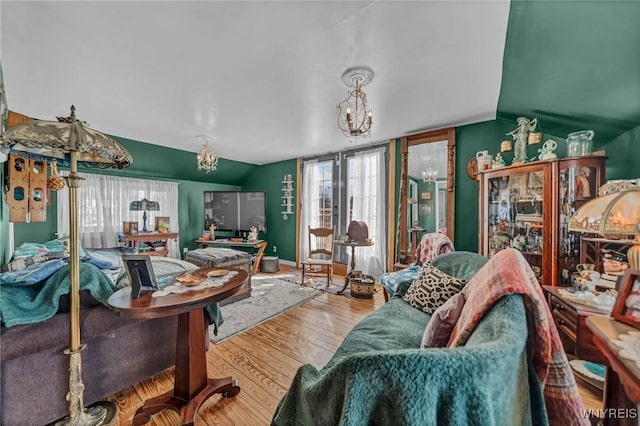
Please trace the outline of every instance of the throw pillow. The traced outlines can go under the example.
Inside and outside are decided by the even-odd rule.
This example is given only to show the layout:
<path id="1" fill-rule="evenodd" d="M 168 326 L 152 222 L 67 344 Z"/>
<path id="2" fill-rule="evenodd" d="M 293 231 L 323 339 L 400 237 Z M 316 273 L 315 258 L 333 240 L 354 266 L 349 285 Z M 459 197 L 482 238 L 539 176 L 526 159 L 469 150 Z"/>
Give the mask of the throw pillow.
<path id="1" fill-rule="evenodd" d="M 430 315 L 434 313 L 436 309 L 441 306 L 454 295 L 461 291 L 467 281 L 449 275 L 441 271 L 429 263 L 427 263 L 422 266 L 418 276 L 411 285 L 403 297 L 404 301 Z"/>
<path id="2" fill-rule="evenodd" d="M 453 329 L 458 319 L 466 301 L 464 293 L 459 292 L 442 305 L 434 312 L 425 329 L 421 344 L 421 348 L 436 347 L 445 347 L 447 344 Z"/>

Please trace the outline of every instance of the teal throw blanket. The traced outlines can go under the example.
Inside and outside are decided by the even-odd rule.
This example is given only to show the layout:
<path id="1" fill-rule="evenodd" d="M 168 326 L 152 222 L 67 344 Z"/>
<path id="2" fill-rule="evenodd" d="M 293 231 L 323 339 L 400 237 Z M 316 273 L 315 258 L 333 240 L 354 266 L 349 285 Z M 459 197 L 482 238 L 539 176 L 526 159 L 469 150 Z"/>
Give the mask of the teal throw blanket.
<path id="1" fill-rule="evenodd" d="M 291 386 L 277 408 L 272 421 L 272 425 L 414 425 L 425 426 L 441 424 L 458 425 L 548 425 L 540 385 L 534 373 L 530 373 L 525 349 L 527 334 L 524 304 L 520 295 L 502 298 L 483 319 L 464 347 L 419 349 L 420 341 L 429 316 L 411 307 L 400 299 L 394 299 L 361 321 L 350 333 L 329 363 L 319 371 L 309 364 L 298 369 Z"/>
<path id="2" fill-rule="evenodd" d="M 34 285 L 21 287 L 7 286 L 0 286 L 0 318 L 6 327 L 39 322 L 44 321 L 54 316 L 58 312 L 60 296 L 68 294 L 70 290 L 69 275 L 69 265 L 65 265 L 44 281 Z M 99 268 L 91 264 L 82 262 L 80 266 L 80 290 L 87 290 L 96 301 L 106 305 L 108 299 L 117 289 Z"/>

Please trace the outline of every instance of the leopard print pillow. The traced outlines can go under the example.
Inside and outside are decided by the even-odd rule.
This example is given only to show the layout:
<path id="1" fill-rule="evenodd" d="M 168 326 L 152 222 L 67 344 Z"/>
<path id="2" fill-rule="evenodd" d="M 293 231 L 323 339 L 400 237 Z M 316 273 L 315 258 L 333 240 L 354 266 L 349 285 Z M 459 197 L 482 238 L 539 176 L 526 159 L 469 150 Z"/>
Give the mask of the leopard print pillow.
<path id="1" fill-rule="evenodd" d="M 443 272 L 429 263 L 425 263 L 421 268 L 418 276 L 411 285 L 403 297 L 404 301 L 430 315 L 452 297 L 462 290 L 467 281 L 449 275 Z"/>

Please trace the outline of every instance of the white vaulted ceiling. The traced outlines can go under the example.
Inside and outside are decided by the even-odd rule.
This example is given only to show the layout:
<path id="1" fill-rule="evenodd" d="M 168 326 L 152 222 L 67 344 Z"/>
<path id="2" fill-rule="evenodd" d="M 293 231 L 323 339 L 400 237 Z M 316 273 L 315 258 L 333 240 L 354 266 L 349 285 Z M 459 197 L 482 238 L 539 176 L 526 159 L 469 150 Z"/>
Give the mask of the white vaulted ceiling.
<path id="1" fill-rule="evenodd" d="M 201 148 L 194 135 L 207 134 L 216 139 L 215 147 L 224 158 L 259 164 L 351 148 L 336 126 L 336 104 L 347 95 L 340 77 L 345 69 L 359 65 L 371 66 L 376 76 L 364 89 L 374 113 L 372 144 L 418 131 L 493 119 L 496 115 L 509 6 L 509 1 L 386 1 L 364 2 L 257 1 L 235 2 L 127 2 L 1 1 L 1 57 L 9 109 L 32 117 L 50 120 L 67 113 L 71 103 L 76 105 L 78 118 L 89 122 L 93 128 L 113 135 L 194 152 Z"/>

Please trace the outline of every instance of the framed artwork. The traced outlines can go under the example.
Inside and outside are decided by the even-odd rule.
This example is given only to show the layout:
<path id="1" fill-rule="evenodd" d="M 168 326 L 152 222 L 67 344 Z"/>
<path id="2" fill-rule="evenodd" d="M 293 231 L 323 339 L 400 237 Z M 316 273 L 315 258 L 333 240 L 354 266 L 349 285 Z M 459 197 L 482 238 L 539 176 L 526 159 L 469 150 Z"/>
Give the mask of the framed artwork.
<path id="1" fill-rule="evenodd" d="M 138 234 L 138 222 L 125 221 L 124 223 L 123 221 L 123 234 L 128 235 L 134 235 Z"/>
<path id="2" fill-rule="evenodd" d="M 420 194 L 420 200 L 432 200 L 433 192 L 434 191 L 421 191 Z"/>
<path id="3" fill-rule="evenodd" d="M 132 288 L 131 293 L 131 298 L 138 298 L 144 293 L 156 290 L 158 288 L 150 257 L 147 255 L 122 255 L 122 258 L 128 278 Z"/>
<path id="4" fill-rule="evenodd" d="M 157 216 L 155 220 L 156 226 L 155 230 L 158 232 L 168 232 L 170 228 L 170 217 L 161 217 Z"/>
<path id="5" fill-rule="evenodd" d="M 434 213 L 433 208 L 433 204 L 431 203 L 422 203 L 420 204 L 419 205 L 419 215 L 422 216 L 432 216 Z"/>
<path id="6" fill-rule="evenodd" d="M 619 321 L 640 329 L 640 270 L 631 269 L 627 269 L 624 274 L 621 280 L 617 298 L 611 314 L 611 317 Z"/>

